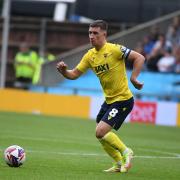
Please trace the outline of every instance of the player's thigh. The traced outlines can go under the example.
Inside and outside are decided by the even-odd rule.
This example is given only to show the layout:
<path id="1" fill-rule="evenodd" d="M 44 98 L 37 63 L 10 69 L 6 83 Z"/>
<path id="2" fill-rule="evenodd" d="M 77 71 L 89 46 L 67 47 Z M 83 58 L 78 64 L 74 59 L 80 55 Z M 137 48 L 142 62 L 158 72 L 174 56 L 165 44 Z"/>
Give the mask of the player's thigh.
<path id="1" fill-rule="evenodd" d="M 105 101 L 101 106 L 101 107 L 98 114 L 96 118 L 96 123 L 98 124 L 100 122 L 107 111 L 109 107 L 109 106 Z"/>

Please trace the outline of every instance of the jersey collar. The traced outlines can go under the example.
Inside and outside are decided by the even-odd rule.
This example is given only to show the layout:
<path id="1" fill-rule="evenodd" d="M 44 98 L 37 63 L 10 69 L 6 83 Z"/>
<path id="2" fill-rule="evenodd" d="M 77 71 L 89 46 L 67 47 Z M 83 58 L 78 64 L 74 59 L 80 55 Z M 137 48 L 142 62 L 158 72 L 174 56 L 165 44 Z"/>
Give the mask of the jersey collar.
<path id="1" fill-rule="evenodd" d="M 99 51 L 97 51 L 94 47 L 93 49 L 93 53 L 95 53 L 96 54 L 105 50 L 107 45 L 107 41 Z"/>

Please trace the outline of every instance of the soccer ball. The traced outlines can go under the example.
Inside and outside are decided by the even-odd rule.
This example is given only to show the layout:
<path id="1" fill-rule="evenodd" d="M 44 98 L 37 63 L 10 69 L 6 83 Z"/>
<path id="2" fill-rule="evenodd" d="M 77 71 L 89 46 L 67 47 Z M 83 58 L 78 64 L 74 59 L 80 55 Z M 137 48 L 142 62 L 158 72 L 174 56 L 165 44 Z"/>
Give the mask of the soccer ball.
<path id="1" fill-rule="evenodd" d="M 25 162 L 26 156 L 25 152 L 23 148 L 17 145 L 12 145 L 5 149 L 4 154 L 4 158 L 6 163 L 11 167 L 18 167 L 20 166 Z"/>

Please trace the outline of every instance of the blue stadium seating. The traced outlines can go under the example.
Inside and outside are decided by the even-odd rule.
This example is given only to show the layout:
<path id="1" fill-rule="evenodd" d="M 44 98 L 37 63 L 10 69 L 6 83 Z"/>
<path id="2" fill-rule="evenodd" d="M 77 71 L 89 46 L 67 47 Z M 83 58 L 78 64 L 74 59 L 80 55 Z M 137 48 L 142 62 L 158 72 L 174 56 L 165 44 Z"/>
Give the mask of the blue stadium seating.
<path id="1" fill-rule="evenodd" d="M 134 88 L 130 81 L 129 82 L 129 86 L 131 90 L 135 95 L 139 95 L 140 96 L 142 100 L 153 100 L 151 101 L 162 99 L 160 98 L 165 99 L 165 97 L 171 97 L 171 100 L 176 101 L 180 101 L 177 97 L 180 97 L 180 75 L 171 73 L 158 73 L 143 71 L 140 75 L 138 79 L 144 82 L 144 88 L 140 91 Z M 76 80 L 65 80 L 54 87 L 49 87 L 45 89 L 46 88 L 36 86 L 31 88 L 32 91 L 36 91 L 41 92 L 46 91 L 47 93 L 60 94 L 74 94 L 86 96 L 102 96 L 103 94 L 101 90 L 101 87 L 98 78 L 90 71 L 87 72 L 87 73 Z M 130 79 L 131 71 L 127 71 L 128 78 Z"/>
<path id="2" fill-rule="evenodd" d="M 140 73 L 139 79 L 145 83 L 143 89 L 140 91 L 139 91 L 133 87 L 133 86 L 130 82 L 129 85 L 130 89 L 136 94 L 137 93 L 141 93 L 142 97 L 144 96 L 144 98 L 151 99 L 153 100 L 158 98 L 159 99 L 163 98 L 166 99 L 166 97 L 171 97 L 171 99 L 176 100 L 178 101 L 177 97 L 180 96 L 180 85 L 174 85 L 178 82 L 180 82 L 180 75 L 171 73 L 162 73 L 146 72 L 147 71 Z M 130 77 L 130 71 L 128 71 L 128 77 Z"/>

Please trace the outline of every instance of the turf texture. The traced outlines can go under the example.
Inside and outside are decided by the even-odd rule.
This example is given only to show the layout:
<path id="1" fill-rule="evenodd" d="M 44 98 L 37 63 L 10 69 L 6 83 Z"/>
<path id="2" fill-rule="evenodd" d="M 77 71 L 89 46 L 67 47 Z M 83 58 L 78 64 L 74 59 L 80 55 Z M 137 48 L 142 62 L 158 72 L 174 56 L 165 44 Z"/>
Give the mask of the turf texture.
<path id="1" fill-rule="evenodd" d="M 39 115 L 0 112 L 0 180 L 113 180 L 117 179 L 126 180 L 177 180 L 180 176 L 180 128 L 176 127 L 154 126 L 155 125 L 125 123 L 117 133 L 120 138 L 129 146 L 134 150 L 135 154 L 133 161 L 133 166 L 128 173 L 123 174 L 117 173 L 105 173 L 101 170 L 109 168 L 112 164 L 112 159 L 106 155 L 99 143 L 95 137 L 95 121 L 70 117 L 55 117 Z M 16 168 L 8 167 L 5 163 L 3 157 L 3 152 L 5 148 L 13 144 L 17 144 L 25 149 L 27 158 L 23 166 Z"/>

